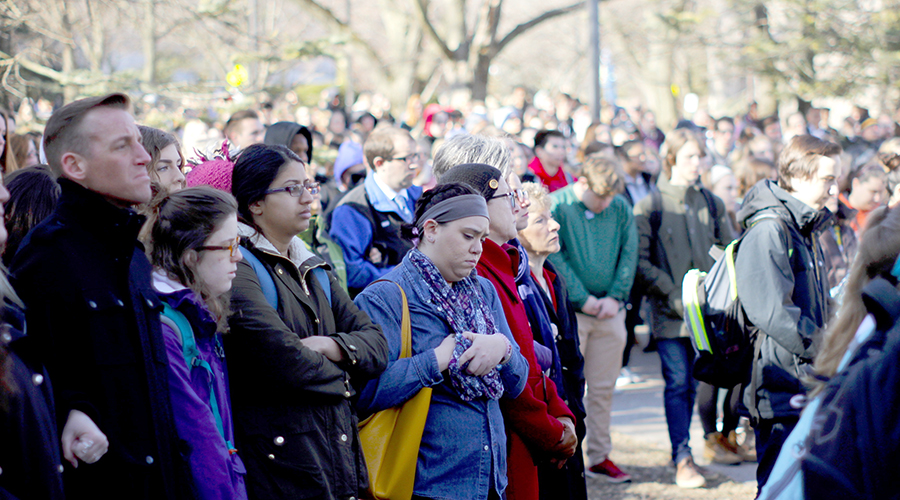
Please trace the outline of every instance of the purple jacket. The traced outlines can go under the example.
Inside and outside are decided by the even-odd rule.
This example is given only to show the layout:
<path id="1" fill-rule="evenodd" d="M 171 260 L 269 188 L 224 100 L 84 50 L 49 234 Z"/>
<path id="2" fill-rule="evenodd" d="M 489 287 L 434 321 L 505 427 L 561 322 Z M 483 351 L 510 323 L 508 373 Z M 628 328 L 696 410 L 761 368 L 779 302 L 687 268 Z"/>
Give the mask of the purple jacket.
<path id="1" fill-rule="evenodd" d="M 230 454 L 225 442 L 219 432 L 210 405 L 208 372 L 202 368 L 188 369 L 183 353 L 181 340 L 171 327 L 163 323 L 162 329 L 169 365 L 169 388 L 176 429 L 180 438 L 187 443 L 190 451 L 188 458 L 193 478 L 196 498 L 206 500 L 248 499 L 244 481 L 246 470 L 238 454 Z M 213 383 L 224 432 L 227 439 L 233 444 L 234 436 L 226 365 L 221 344 L 221 335 L 216 332 L 216 324 L 205 304 L 194 292 L 156 271 L 153 275 L 153 285 L 161 299 L 183 314 L 191 324 L 201 359 L 209 363 L 215 378 Z"/>

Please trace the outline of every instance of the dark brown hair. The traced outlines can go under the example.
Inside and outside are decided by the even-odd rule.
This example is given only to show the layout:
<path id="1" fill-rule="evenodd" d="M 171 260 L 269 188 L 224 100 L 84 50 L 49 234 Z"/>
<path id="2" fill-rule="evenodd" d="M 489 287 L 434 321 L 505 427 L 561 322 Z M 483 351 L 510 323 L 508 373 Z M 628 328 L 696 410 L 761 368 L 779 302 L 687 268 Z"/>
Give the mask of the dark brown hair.
<path id="1" fill-rule="evenodd" d="M 778 185 L 789 192 L 793 191 L 791 181 L 796 178 L 803 179 L 810 179 L 818 172 L 820 157 L 828 157 L 840 155 L 842 151 L 841 145 L 822 140 L 810 135 L 799 135 L 792 138 L 779 157 L 777 163 L 779 180 Z"/>
<path id="2" fill-rule="evenodd" d="M 217 321 L 219 331 L 227 331 L 227 315 L 229 310 L 228 295 L 214 297 L 210 295 L 206 286 L 197 280 L 194 265 L 188 263 L 184 257 L 186 252 L 204 245 L 209 236 L 216 231 L 227 217 L 237 213 L 237 203 L 232 195 L 206 185 L 182 190 L 164 197 L 158 205 L 152 224 L 149 257 L 153 265 L 159 268 L 180 283 L 190 288 L 203 299 Z"/>

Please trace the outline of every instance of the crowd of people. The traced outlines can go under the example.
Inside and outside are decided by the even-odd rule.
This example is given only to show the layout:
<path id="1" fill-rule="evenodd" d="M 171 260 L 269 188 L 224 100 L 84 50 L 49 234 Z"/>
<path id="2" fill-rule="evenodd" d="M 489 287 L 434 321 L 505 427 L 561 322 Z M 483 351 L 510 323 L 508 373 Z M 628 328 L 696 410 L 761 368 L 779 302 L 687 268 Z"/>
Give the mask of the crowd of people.
<path id="1" fill-rule="evenodd" d="M 152 111 L 121 93 L 78 100 L 54 110 L 40 130 L 17 136 L 15 114 L 0 114 L 4 272 L 0 273 L 0 496 L 7 498 L 324 498 L 370 498 L 372 472 L 358 426 L 372 415 L 402 407 L 427 388 L 430 394 L 414 470 L 409 470 L 413 499 L 587 499 L 586 475 L 626 483 L 632 476 L 612 461 L 611 415 L 614 388 L 641 381 L 627 368 L 638 324 L 647 323 L 660 360 L 674 481 L 680 488 L 701 488 L 707 483 L 688 443 L 695 405 L 705 432 L 704 458 L 723 465 L 758 461 L 757 480 L 761 492 L 800 415 L 807 382 L 831 379 L 864 315 L 863 278 L 891 272 L 900 249 L 871 242 L 887 238 L 900 196 L 900 126 L 857 107 L 838 132 L 829 126 L 828 110 L 815 108 L 786 117 L 757 117 L 755 104 L 742 116 L 713 119 L 700 112 L 663 134 L 650 110 L 609 108 L 602 123 L 584 123 L 584 107 L 566 95 L 554 100 L 517 89 L 508 105 L 489 113 L 478 106 L 462 111 L 411 99 L 406 115 L 395 119 L 369 95 L 350 118 L 334 99 L 314 111 L 265 106 L 233 112 L 220 128 L 192 119 L 166 130 L 138 124 Z M 696 382 L 692 369 L 696 354 L 684 316 L 682 281 L 690 269 L 710 270 L 715 252 L 741 237 L 732 278 L 755 337 L 753 358 L 744 383 L 729 388 Z M 834 321 L 834 313 L 842 303 L 856 307 Z"/>

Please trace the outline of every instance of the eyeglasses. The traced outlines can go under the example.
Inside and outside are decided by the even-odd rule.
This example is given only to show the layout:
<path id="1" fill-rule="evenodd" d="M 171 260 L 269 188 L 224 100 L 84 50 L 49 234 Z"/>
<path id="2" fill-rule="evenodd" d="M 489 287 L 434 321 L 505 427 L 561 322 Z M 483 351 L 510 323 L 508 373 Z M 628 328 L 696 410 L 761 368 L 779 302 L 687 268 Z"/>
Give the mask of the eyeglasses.
<path id="1" fill-rule="evenodd" d="M 516 189 L 512 191 L 512 192 L 520 205 L 524 205 L 526 203 L 530 201 L 530 195 L 523 189 Z"/>
<path id="2" fill-rule="evenodd" d="M 420 159 L 421 155 L 418 153 L 412 153 L 402 157 L 392 157 L 391 160 L 394 161 L 400 161 L 406 163 L 412 163 Z"/>
<path id="3" fill-rule="evenodd" d="M 509 202 L 511 209 L 515 209 L 517 200 L 515 193 L 511 191 L 505 194 L 492 196 L 490 199 L 491 200 L 498 198 L 507 198 Z"/>
<path id="4" fill-rule="evenodd" d="M 266 195 L 284 191 L 288 192 L 293 197 L 301 197 L 304 190 L 308 191 L 312 196 L 320 192 L 320 187 L 319 183 L 312 182 L 308 182 L 303 184 L 296 184 L 280 188 L 271 189 L 264 192 Z"/>
<path id="5" fill-rule="evenodd" d="M 202 246 L 194 248 L 199 251 L 212 250 L 229 250 L 229 257 L 234 257 L 238 251 L 239 247 L 240 237 L 237 237 L 231 245 L 225 246 Z"/>

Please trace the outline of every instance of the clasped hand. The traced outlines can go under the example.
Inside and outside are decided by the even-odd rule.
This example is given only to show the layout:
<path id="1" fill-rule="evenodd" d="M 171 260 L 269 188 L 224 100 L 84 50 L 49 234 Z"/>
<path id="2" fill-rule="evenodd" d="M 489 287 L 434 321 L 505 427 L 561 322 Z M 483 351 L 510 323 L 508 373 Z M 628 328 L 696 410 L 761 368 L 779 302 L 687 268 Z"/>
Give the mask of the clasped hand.
<path id="1" fill-rule="evenodd" d="M 471 341 L 472 345 L 460 356 L 458 361 L 461 366 L 468 362 L 467 373 L 476 376 L 482 376 L 487 374 L 502 361 L 507 351 L 507 338 L 501 334 L 488 335 L 466 332 L 462 335 Z M 443 340 L 435 350 L 440 371 L 446 370 L 452 358 L 456 343 L 455 335 L 450 335 Z"/>

